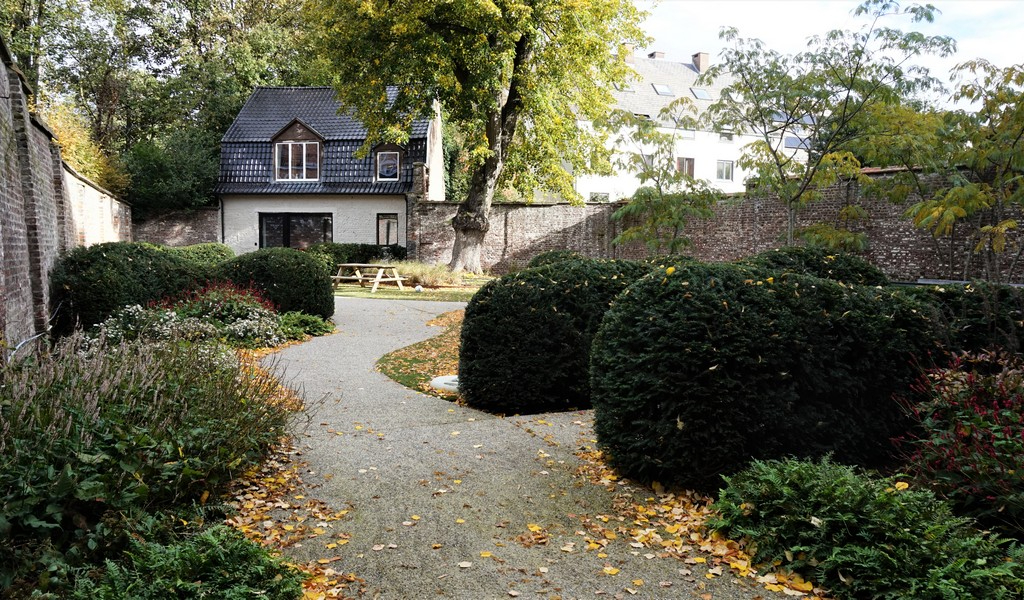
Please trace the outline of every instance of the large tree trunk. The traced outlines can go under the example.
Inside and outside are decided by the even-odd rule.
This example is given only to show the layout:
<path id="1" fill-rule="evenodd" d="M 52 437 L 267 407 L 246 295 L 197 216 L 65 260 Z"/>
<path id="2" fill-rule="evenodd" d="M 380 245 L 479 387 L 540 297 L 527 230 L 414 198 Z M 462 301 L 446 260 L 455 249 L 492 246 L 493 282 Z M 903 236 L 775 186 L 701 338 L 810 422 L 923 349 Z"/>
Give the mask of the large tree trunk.
<path id="1" fill-rule="evenodd" d="M 489 228 L 489 215 L 495 189 L 503 162 L 499 157 L 491 157 L 476 169 L 471 178 L 468 197 L 460 206 L 452 223 L 455 233 L 452 259 L 449 265 L 453 271 L 465 271 L 475 273 L 483 273 L 481 257 L 485 236 Z"/>
<path id="2" fill-rule="evenodd" d="M 488 114 L 485 129 L 490 155 L 474 170 L 470 183 L 468 197 L 460 206 L 452 224 L 455 231 L 455 238 L 450 266 L 456 272 L 463 271 L 482 273 L 481 255 L 485 235 L 489 227 L 488 219 L 495 190 L 505 163 L 505 159 L 523 109 L 521 84 L 522 70 L 528 64 L 533 52 L 533 40 L 531 35 L 524 34 L 516 41 L 511 81 L 508 91 L 496 98 L 495 109 Z"/>

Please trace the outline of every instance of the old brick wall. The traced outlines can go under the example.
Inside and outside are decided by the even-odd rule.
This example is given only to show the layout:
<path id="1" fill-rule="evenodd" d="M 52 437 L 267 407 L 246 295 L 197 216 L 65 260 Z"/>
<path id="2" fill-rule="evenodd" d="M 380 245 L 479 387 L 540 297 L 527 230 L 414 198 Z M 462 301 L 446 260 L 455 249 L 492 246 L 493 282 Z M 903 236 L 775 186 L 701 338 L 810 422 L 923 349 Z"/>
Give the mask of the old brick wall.
<path id="1" fill-rule="evenodd" d="M 84 215 L 98 209 L 117 213 L 119 222 L 115 238 L 131 233 L 119 224 L 130 222 L 129 208 L 106 195 L 106 204 L 100 205 L 69 190 L 65 178 L 65 167 L 52 133 L 41 120 L 29 111 L 30 90 L 16 68 L 4 43 L 0 39 L 0 262 L 0 340 L 3 346 L 12 347 L 45 333 L 50 319 L 49 273 L 61 252 L 82 243 L 75 229 L 73 205 L 78 202 Z"/>
<path id="2" fill-rule="evenodd" d="M 839 212 L 847 203 L 857 203 L 866 209 L 868 217 L 850 227 L 867 233 L 868 249 L 862 254 L 894 280 L 987 278 L 1004 280 L 1018 248 L 997 257 L 1000 264 L 986 271 L 985 256 L 971 253 L 974 243 L 963 234 L 972 227 L 961 227 L 961 233 L 950 239 L 935 240 L 928 232 L 917 229 L 904 214 L 907 205 L 917 201 L 915 197 L 902 205 L 864 197 L 856 183 L 835 185 L 821 193 L 823 198 L 798 212 L 797 227 L 819 223 L 838 224 Z M 546 250 L 569 249 L 588 256 L 610 258 L 641 258 L 649 254 L 643 245 L 615 246 L 610 242 L 622 229 L 622 224 L 612 220 L 611 215 L 621 205 L 596 203 L 577 206 L 565 204 L 545 205 L 499 204 L 493 205 L 490 229 L 486 237 L 482 260 L 486 268 L 499 273 L 520 268 L 533 256 Z M 723 200 L 714 208 L 715 218 L 692 221 L 685 233 L 694 243 L 685 253 L 706 261 L 729 261 L 784 245 L 787 219 L 786 207 L 774 197 L 750 197 Z M 410 248 L 417 258 L 426 262 L 446 262 L 450 261 L 454 235 L 450 224 L 458 204 L 423 202 L 412 207 L 410 222 Z M 1024 265 L 1018 265 L 1011 281 L 1021 282 Z M 1011 242 L 1024 241 L 1011 235 Z"/>
<path id="3" fill-rule="evenodd" d="M 135 240 L 176 247 L 221 241 L 221 224 L 220 209 L 213 207 L 194 210 L 170 213 L 138 223 L 132 224 L 133 235 Z"/>

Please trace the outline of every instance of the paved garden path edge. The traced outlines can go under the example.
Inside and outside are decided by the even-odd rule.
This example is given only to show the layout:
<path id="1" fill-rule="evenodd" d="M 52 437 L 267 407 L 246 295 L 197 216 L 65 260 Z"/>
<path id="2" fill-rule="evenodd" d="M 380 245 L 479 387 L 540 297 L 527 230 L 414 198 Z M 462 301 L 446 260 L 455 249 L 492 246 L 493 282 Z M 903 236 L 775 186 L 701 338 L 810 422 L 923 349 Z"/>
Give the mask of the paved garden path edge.
<path id="1" fill-rule="evenodd" d="M 687 565 L 674 558 L 653 558 L 650 550 L 634 548 L 621 538 L 604 549 L 605 559 L 586 547 L 583 519 L 610 515 L 615 526 L 614 494 L 576 474 L 581 461 L 574 453 L 582 444 L 592 443 L 590 411 L 500 418 L 407 389 L 375 370 L 375 362 L 386 353 L 441 333 L 425 323 L 439 314 L 464 307 L 464 303 L 335 298 L 337 333 L 281 350 L 273 359 L 286 384 L 302 392 L 311 407 L 295 426 L 295 442 L 306 465 L 304 495 L 326 502 L 333 510 L 350 509 L 344 520 L 324 524 L 332 534 L 349 533 L 349 543 L 327 550 L 328 539 L 310 539 L 285 551 L 296 562 L 337 557 L 331 568 L 365 579 L 365 597 L 404 599 L 441 597 L 474 600 L 516 597 L 558 599 L 606 597 L 752 599 L 769 593 L 731 575 L 705 580 L 703 565 Z M 529 533 L 528 525 L 537 525 L 551 538 L 547 544 L 529 546 L 516 539 Z M 605 567 L 619 570 L 608 576 Z"/>

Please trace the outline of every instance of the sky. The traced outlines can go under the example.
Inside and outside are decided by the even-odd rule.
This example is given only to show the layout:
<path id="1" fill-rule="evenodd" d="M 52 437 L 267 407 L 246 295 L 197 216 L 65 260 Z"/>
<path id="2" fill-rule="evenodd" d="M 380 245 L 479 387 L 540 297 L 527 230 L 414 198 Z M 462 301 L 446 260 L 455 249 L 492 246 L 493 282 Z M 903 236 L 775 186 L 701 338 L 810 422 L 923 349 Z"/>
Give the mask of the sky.
<path id="1" fill-rule="evenodd" d="M 785 54 L 795 53 L 804 49 L 808 38 L 835 29 L 859 29 L 866 21 L 851 14 L 858 4 L 857 0 L 662 0 L 658 2 L 636 0 L 637 6 L 651 13 L 643 27 L 654 40 L 643 52 L 662 51 L 666 60 L 689 62 L 692 55 L 698 51 L 708 52 L 713 63 L 717 62 L 722 43 L 718 36 L 722 26 L 736 27 L 741 38 L 760 38 L 768 47 Z M 948 83 L 950 70 L 958 63 L 979 58 L 987 59 L 999 68 L 1024 63 L 1024 0 L 929 0 L 940 12 L 932 23 L 912 24 L 909 19 L 893 20 L 890 25 L 905 30 L 913 29 L 929 35 L 948 35 L 957 41 L 957 52 L 949 58 L 930 57 L 919 61 L 940 79 Z M 948 106 L 948 98 L 935 99 Z M 907 6 L 912 2 L 903 1 L 900 5 Z"/>

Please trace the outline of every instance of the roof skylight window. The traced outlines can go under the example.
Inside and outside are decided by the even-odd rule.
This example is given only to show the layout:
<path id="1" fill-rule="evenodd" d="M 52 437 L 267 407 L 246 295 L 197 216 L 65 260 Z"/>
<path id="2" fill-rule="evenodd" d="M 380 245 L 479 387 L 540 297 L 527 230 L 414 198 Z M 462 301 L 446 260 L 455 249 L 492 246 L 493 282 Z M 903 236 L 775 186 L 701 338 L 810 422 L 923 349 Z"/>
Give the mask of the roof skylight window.
<path id="1" fill-rule="evenodd" d="M 697 99 L 706 100 L 712 100 L 711 94 L 705 89 L 701 88 L 691 87 L 690 89 L 693 94 Z"/>
<path id="2" fill-rule="evenodd" d="M 665 84 L 659 84 L 655 83 L 651 85 L 655 91 L 658 95 L 665 96 L 673 96 L 675 95 L 669 86 Z"/>

